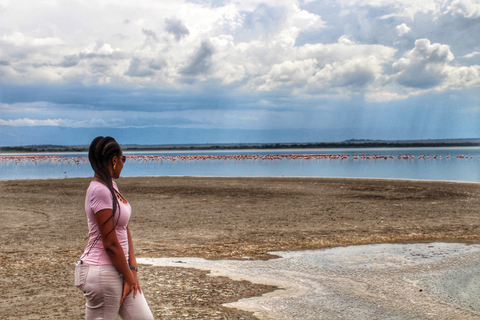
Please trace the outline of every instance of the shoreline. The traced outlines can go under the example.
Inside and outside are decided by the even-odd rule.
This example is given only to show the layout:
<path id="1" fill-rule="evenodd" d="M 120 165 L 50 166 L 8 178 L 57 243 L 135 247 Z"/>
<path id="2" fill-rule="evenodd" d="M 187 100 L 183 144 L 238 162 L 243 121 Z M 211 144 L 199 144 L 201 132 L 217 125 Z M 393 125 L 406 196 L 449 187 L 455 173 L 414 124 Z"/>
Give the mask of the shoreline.
<path id="1" fill-rule="evenodd" d="M 265 260 L 272 258 L 271 251 L 292 251 L 377 243 L 450 242 L 480 244 L 480 185 L 476 183 L 436 182 L 404 180 L 325 178 L 253 178 L 171 177 L 148 177 L 120 178 L 117 183 L 122 193 L 132 205 L 131 229 L 137 257 L 201 257 L 207 259 Z M 0 216 L 4 223 L 0 237 L 0 313 L 1 319 L 17 319 L 20 313 L 24 319 L 83 319 L 84 301 L 80 291 L 73 286 L 73 267 L 86 243 L 87 226 L 84 210 L 84 197 L 90 178 L 0 181 Z M 251 313 L 225 307 L 223 304 L 273 291 L 273 287 L 219 277 L 207 276 L 208 272 L 199 270 L 142 266 L 139 275 L 142 286 L 154 315 L 161 315 L 166 319 L 242 319 L 256 319 Z M 61 302 L 51 297 L 65 296 Z"/>
<path id="2" fill-rule="evenodd" d="M 318 177 L 296 176 L 280 176 L 278 177 L 271 177 L 274 178 L 297 179 L 344 179 L 349 180 L 388 181 L 411 182 L 451 183 L 466 184 L 480 184 L 480 181 L 444 180 L 431 180 L 415 179 L 387 178 L 358 177 Z M 121 177 L 124 178 L 130 178 L 134 179 L 136 178 L 140 179 L 145 178 L 214 178 L 242 179 L 241 178 L 253 179 L 260 178 L 267 178 L 269 177 L 249 176 L 202 176 L 180 175 L 165 175 L 163 176 L 135 176 Z M 58 178 L 52 177 L 54 178 L 35 178 L 27 179 L 23 178 L 17 179 L 0 179 L 0 182 L 5 181 L 33 181 L 37 180 L 42 181 L 63 180 L 68 179 L 87 179 L 91 177 L 76 177 Z"/>
<path id="3" fill-rule="evenodd" d="M 127 176 L 121 178 L 138 179 L 146 179 L 155 178 L 159 179 L 166 178 L 203 178 L 212 179 L 216 178 L 235 179 L 241 179 L 274 178 L 297 179 L 335 179 L 354 180 L 377 181 L 419 182 L 438 183 L 471 184 L 480 184 L 480 181 L 445 180 L 433 180 L 392 178 L 359 177 L 325 177 L 303 176 L 275 176 L 271 177 L 257 176 L 205 176 L 197 175 L 199 176 L 185 175 L 164 175 L 160 176 Z M 91 177 L 85 177 L 72 177 L 60 178 L 56 177 L 48 178 L 38 178 L 0 179 L 0 182 L 17 181 L 33 181 L 37 180 L 42 181 L 63 180 L 68 179 L 88 179 Z"/>
<path id="4" fill-rule="evenodd" d="M 259 149 L 311 149 L 318 148 L 322 149 L 383 148 L 411 148 L 419 147 L 424 148 L 447 147 L 480 147 L 480 138 L 465 138 L 461 139 L 428 139 L 406 140 L 390 140 L 354 139 L 332 142 L 280 142 L 258 143 L 248 143 L 190 144 L 139 145 L 135 144 L 122 144 L 123 151 L 172 151 L 205 150 L 236 150 Z M 38 152 L 42 150 L 46 152 L 64 152 L 68 151 L 77 152 L 88 151 L 89 145 L 48 145 L 6 146 L 0 146 L 0 152 Z"/>

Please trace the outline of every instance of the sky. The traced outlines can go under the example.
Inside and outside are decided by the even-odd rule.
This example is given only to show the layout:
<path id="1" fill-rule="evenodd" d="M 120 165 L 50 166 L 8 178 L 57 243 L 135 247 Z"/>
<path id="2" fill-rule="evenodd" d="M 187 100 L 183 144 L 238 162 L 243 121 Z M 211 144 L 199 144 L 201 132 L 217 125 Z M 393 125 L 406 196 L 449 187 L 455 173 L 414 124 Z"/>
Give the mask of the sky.
<path id="1" fill-rule="evenodd" d="M 97 136 L 113 136 L 121 144 L 279 143 L 286 142 L 331 142 L 352 139 L 394 140 L 480 138 L 480 0 L 241 0 L 180 0 L 170 1 L 148 0 L 0 0 L 0 147 L 40 144 L 87 145 Z"/>

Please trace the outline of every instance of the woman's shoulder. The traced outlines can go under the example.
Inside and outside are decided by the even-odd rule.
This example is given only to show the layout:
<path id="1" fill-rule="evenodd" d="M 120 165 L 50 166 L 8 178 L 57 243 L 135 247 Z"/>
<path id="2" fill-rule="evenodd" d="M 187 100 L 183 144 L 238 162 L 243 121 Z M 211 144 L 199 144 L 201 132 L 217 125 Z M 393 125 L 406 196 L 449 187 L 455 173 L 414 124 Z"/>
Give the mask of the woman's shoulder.
<path id="1" fill-rule="evenodd" d="M 111 195 L 111 193 L 107 186 L 100 182 L 96 181 L 91 181 L 87 191 L 88 194 L 107 194 Z"/>

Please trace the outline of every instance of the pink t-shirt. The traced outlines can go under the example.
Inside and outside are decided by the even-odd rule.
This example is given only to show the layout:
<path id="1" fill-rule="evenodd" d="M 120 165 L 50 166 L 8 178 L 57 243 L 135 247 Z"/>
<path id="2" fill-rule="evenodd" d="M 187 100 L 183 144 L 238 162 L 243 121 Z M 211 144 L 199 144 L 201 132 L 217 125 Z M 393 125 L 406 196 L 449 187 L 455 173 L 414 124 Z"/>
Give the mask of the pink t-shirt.
<path id="1" fill-rule="evenodd" d="M 105 250 L 103 244 L 100 234 L 95 214 L 101 210 L 113 208 L 112 201 L 112 195 L 108 187 L 101 183 L 96 181 L 92 181 L 86 193 L 85 204 L 85 209 L 88 221 L 89 235 L 89 241 L 81 258 L 83 263 L 95 265 L 111 265 L 112 263 Z M 125 254 L 127 262 L 129 258 L 129 252 L 127 228 L 128 223 L 131 213 L 131 206 L 124 197 L 117 195 L 119 207 L 117 207 L 114 218 L 114 223 L 117 223 L 115 230 L 118 240 Z M 114 188 L 119 194 L 117 184 L 113 182 Z M 96 238 L 98 242 L 94 244 Z"/>

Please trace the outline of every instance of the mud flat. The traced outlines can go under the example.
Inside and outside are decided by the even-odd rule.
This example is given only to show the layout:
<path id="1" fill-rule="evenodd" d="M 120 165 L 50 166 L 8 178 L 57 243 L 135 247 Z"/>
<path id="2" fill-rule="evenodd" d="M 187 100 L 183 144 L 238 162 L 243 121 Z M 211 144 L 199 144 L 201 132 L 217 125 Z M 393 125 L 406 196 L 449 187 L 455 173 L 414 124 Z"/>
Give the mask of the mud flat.
<path id="1" fill-rule="evenodd" d="M 116 183 L 133 208 L 130 225 L 138 258 L 193 257 L 215 260 L 237 260 L 255 263 L 278 263 L 279 252 L 325 249 L 334 250 L 357 245 L 395 243 L 447 243 L 480 244 L 480 184 L 435 182 L 349 179 L 293 178 L 246 178 L 141 177 L 119 179 Z M 84 300 L 80 291 L 73 286 L 74 263 L 86 245 L 87 227 L 84 209 L 84 197 L 90 179 L 0 181 L 0 218 L 2 222 L 0 236 L 0 319 L 84 319 Z M 276 294 L 281 286 L 233 279 L 226 276 L 212 277 L 210 271 L 191 268 L 182 268 L 176 265 L 168 267 L 141 266 L 139 276 L 143 290 L 156 317 L 166 319 L 255 319 L 254 310 L 226 307 L 224 303 L 232 303 L 248 297 Z M 418 278 L 425 287 L 404 286 L 397 299 L 404 306 L 418 295 L 439 297 L 460 308 L 465 298 L 448 298 L 450 285 L 429 285 L 429 279 Z M 341 319 L 348 311 L 350 299 L 339 293 L 326 295 L 332 300 L 331 315 Z M 373 295 L 390 297 L 388 277 L 404 282 L 400 268 L 397 276 L 386 274 L 378 287 L 373 286 L 364 298 L 367 303 Z M 354 281 L 330 268 L 323 275 L 340 283 Z M 431 277 L 448 279 L 459 270 L 468 270 L 468 262 L 465 268 L 440 270 Z M 465 282 L 473 275 L 465 273 L 464 277 L 451 283 Z M 415 319 L 415 304 L 410 304 L 411 317 Z M 368 286 L 368 282 L 358 282 L 358 290 Z M 378 272 L 365 273 L 367 277 L 375 278 Z M 321 281 L 325 287 L 318 292 L 328 289 L 328 281 Z"/>

